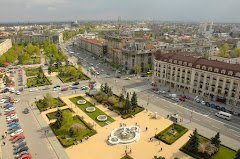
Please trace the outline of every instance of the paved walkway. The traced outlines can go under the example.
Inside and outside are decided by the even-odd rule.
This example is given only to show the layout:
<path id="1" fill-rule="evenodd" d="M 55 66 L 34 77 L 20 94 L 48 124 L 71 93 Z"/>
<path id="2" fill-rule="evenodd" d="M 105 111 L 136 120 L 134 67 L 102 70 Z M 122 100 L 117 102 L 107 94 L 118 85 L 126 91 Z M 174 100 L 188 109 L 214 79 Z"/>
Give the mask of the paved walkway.
<path id="1" fill-rule="evenodd" d="M 68 155 L 65 153 L 64 149 L 60 143 L 59 142 L 55 135 L 52 131 L 47 122 L 43 119 L 41 114 L 37 107 L 35 106 L 34 106 L 31 108 L 36 117 L 38 121 L 41 126 L 41 127 L 45 127 L 47 131 L 48 129 L 49 131 L 46 135 L 47 138 L 49 142 L 53 148 L 53 149 L 57 155 L 58 157 L 58 159 L 69 159 Z"/>
<path id="2" fill-rule="evenodd" d="M 165 144 L 156 140 L 150 142 L 149 139 L 159 132 L 168 127 L 172 122 L 164 118 L 159 116 L 158 120 L 151 117 L 153 113 L 145 111 L 138 114 L 133 118 L 123 120 L 121 117 L 100 104 L 95 105 L 108 115 L 109 115 L 116 120 L 112 123 L 103 127 L 99 126 L 98 124 L 82 111 L 68 99 L 80 95 L 85 97 L 89 102 L 95 102 L 94 99 L 84 96 L 84 94 L 78 94 L 60 98 L 68 105 L 60 109 L 65 109 L 68 107 L 72 108 L 75 113 L 83 117 L 86 122 L 91 123 L 95 123 L 96 126 L 94 127 L 97 131 L 97 134 L 96 134 L 86 141 L 77 145 L 64 149 L 71 159 L 79 159 L 79 157 L 87 159 L 118 159 L 124 156 L 126 148 L 128 152 L 132 149 L 131 157 L 138 159 L 142 158 L 147 159 L 152 159 L 154 155 L 163 156 L 167 159 L 171 159 L 175 157 L 179 157 L 182 159 L 190 159 L 192 158 L 178 150 L 188 141 L 191 131 L 189 131 L 178 140 L 174 144 L 170 145 Z M 140 138 L 138 142 L 130 144 L 126 147 L 126 145 L 109 145 L 107 141 L 108 137 L 113 129 L 118 128 L 120 124 L 124 122 L 129 126 L 137 124 L 141 127 Z M 54 109 L 43 113 L 42 114 L 47 122 L 49 122 L 45 114 L 58 110 Z M 147 132 L 144 128 L 148 127 Z M 160 151 L 162 147 L 163 151 Z"/>

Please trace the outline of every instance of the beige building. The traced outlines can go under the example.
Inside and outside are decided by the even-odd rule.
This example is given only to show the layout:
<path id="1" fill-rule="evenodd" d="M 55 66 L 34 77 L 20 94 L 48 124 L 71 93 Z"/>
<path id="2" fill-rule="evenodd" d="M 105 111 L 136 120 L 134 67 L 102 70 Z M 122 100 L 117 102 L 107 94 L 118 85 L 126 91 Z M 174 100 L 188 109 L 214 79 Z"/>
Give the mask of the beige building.
<path id="1" fill-rule="evenodd" d="M 229 106 L 232 111 L 240 112 L 240 64 L 231 64 L 219 61 L 213 60 L 209 60 L 202 58 L 196 56 L 198 55 L 191 53 L 170 53 L 166 54 L 156 53 L 154 61 L 154 80 L 157 85 L 162 84 L 175 89 L 197 95 L 207 99 L 225 104 Z"/>
<path id="2" fill-rule="evenodd" d="M 79 47 L 94 54 L 99 57 L 103 57 L 103 54 L 104 56 L 107 52 L 107 47 L 102 41 L 95 39 L 80 38 L 79 43 L 78 42 Z"/>
<path id="3" fill-rule="evenodd" d="M 1 55 L 6 52 L 12 47 L 12 43 L 11 39 L 3 39 L 5 40 L 0 40 L 0 55 Z"/>

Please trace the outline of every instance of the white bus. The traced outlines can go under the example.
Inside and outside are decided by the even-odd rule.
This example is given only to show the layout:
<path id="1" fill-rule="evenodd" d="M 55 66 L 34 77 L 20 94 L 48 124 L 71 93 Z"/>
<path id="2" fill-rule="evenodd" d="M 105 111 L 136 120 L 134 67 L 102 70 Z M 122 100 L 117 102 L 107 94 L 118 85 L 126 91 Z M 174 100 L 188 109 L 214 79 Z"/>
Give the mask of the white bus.
<path id="1" fill-rule="evenodd" d="M 221 111 L 220 111 L 214 115 L 216 115 L 216 116 L 227 120 L 231 120 L 231 114 Z"/>

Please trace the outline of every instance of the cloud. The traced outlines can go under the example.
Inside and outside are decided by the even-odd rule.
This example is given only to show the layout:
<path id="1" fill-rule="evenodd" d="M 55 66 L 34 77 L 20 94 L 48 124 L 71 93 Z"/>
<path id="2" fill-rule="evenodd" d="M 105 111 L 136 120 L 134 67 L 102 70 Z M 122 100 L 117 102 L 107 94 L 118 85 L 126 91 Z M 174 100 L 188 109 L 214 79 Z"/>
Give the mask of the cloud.
<path id="1" fill-rule="evenodd" d="M 53 11 L 57 9 L 56 7 L 51 6 L 47 8 L 49 11 Z"/>

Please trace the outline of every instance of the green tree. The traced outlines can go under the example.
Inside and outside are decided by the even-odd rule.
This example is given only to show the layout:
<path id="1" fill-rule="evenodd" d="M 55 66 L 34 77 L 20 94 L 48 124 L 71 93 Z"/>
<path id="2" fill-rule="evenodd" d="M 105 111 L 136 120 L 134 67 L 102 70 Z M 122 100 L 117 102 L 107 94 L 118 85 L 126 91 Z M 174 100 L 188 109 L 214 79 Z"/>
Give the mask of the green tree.
<path id="1" fill-rule="evenodd" d="M 51 74 L 52 72 L 52 66 L 49 65 L 48 68 L 48 74 Z"/>
<path id="2" fill-rule="evenodd" d="M 44 99 L 47 107 L 49 107 L 53 106 L 54 102 L 54 99 L 50 93 L 47 93 Z"/>
<path id="3" fill-rule="evenodd" d="M 131 105 L 134 110 L 138 105 L 137 100 L 137 95 L 134 91 L 131 99 Z"/>
<path id="4" fill-rule="evenodd" d="M 234 159 L 240 159 L 240 149 L 237 150 L 239 151 L 237 151 Z"/>
<path id="5" fill-rule="evenodd" d="M 129 93 L 127 93 L 126 99 L 124 105 L 124 109 L 126 114 L 129 113 L 129 112 L 131 108 L 131 103 L 129 97 Z"/>
<path id="6" fill-rule="evenodd" d="M 220 49 L 219 52 L 219 56 L 224 57 L 229 57 L 229 46 L 226 42 Z"/>
<path id="7" fill-rule="evenodd" d="M 197 131 L 197 129 L 195 129 L 193 133 L 193 134 L 190 135 L 190 138 L 187 144 L 187 147 L 188 151 L 195 152 L 197 152 L 199 144 L 199 135 Z"/>
<path id="8" fill-rule="evenodd" d="M 83 128 L 83 126 L 81 124 L 77 123 L 75 124 L 74 124 L 70 127 L 69 132 L 69 134 L 71 137 L 78 136 L 81 131 Z"/>
<path id="9" fill-rule="evenodd" d="M 235 51 L 235 55 L 238 57 L 240 57 L 240 48 L 236 48 Z"/>
<path id="10" fill-rule="evenodd" d="M 101 92 L 104 92 L 104 86 L 105 85 L 101 84 L 100 89 Z"/>
<path id="11" fill-rule="evenodd" d="M 219 132 L 212 138 L 211 139 L 211 144 L 215 145 L 218 149 L 220 147 L 221 139 L 220 141 L 220 136 Z"/>
<path id="12" fill-rule="evenodd" d="M 141 70 L 141 67 L 139 65 L 135 65 L 133 69 L 135 74 L 139 74 Z"/>
<path id="13" fill-rule="evenodd" d="M 124 96 L 125 95 L 121 94 L 120 93 L 119 102 L 124 102 L 125 100 Z"/>

